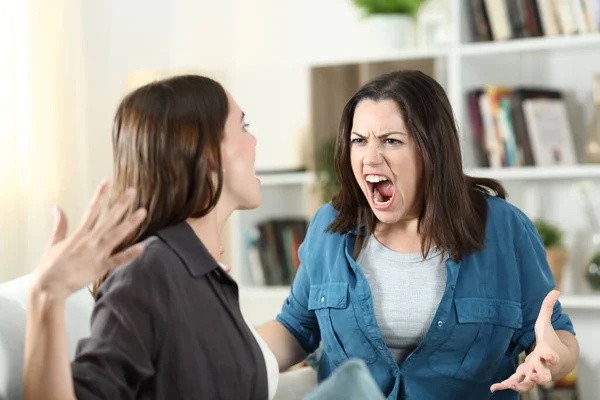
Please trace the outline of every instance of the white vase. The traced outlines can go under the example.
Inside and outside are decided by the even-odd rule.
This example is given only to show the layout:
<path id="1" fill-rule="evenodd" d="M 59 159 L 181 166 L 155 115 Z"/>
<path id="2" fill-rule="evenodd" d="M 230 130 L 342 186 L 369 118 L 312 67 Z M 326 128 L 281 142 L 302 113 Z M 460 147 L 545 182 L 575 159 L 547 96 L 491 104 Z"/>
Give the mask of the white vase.
<path id="1" fill-rule="evenodd" d="M 368 17 L 366 21 L 368 28 L 368 36 L 367 41 L 370 48 L 383 49 L 398 49 L 415 47 L 415 22 L 413 18 L 407 15 L 391 14 L 376 14 Z"/>

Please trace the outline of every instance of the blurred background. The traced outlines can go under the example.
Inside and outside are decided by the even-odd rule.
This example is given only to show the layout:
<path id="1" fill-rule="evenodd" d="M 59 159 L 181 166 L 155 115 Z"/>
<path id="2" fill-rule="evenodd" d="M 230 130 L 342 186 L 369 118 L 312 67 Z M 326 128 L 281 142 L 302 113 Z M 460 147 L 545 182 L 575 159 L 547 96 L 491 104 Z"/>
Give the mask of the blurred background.
<path id="1" fill-rule="evenodd" d="M 264 202 L 259 209 L 235 213 L 223 235 L 226 259 L 242 289 L 244 311 L 257 325 L 275 316 L 298 266 L 297 249 L 305 234 L 307 222 L 318 206 L 329 200 L 338 185 L 332 173 L 332 147 L 343 105 L 361 85 L 382 73 L 403 68 L 420 69 L 443 84 L 453 105 L 460 133 L 465 169 L 469 174 L 497 178 L 508 187 L 509 199 L 534 219 L 547 249 L 548 259 L 561 290 L 563 306 L 572 317 L 582 345 L 582 361 L 578 371 L 554 390 L 538 392 L 539 398 L 596 399 L 599 391 L 600 351 L 593 345 L 600 332 L 600 213 L 600 0 L 425 0 L 385 1 L 363 0 L 171 0 L 87 1 L 65 0 L 0 0 L 0 174 L 1 180 L 0 283 L 30 273 L 41 255 L 52 224 L 51 205 L 60 203 L 74 226 L 78 221 L 98 181 L 112 173 L 111 127 L 113 114 L 121 98 L 132 89 L 152 80 L 181 73 L 200 73 L 216 78 L 231 92 L 245 112 L 258 141 L 256 167 L 262 181 Z"/>

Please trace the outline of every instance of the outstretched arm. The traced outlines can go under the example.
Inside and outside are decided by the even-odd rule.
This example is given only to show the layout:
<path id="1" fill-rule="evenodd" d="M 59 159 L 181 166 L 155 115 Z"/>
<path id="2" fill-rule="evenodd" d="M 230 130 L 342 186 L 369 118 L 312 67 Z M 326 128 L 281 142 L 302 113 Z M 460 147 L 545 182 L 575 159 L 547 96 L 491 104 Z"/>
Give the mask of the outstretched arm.
<path id="1" fill-rule="evenodd" d="M 267 323 L 262 326 L 257 330 L 258 332 L 274 354 L 278 362 L 280 371 L 283 372 L 304 360 L 308 355 L 301 346 L 298 341 L 283 324 L 275 320 Z"/>
<path id="2" fill-rule="evenodd" d="M 55 209 L 55 225 L 50 243 L 39 265 L 34 272 L 36 277 L 28 295 L 27 322 L 25 345 L 24 376 L 23 389 L 25 400 L 72 400 L 76 398 L 72 378 L 66 342 L 65 321 L 65 301 L 69 295 L 84 287 L 113 268 L 138 256 L 143 250 L 140 245 L 133 246 L 115 255 L 111 255 L 112 250 L 140 224 L 146 214 L 144 209 L 136 211 L 131 217 L 123 218 L 133 201 L 135 194 L 135 190 L 129 190 L 112 208 L 102 222 L 98 222 L 102 206 L 109 190 L 109 182 L 103 182 L 98 189 L 79 228 L 72 236 L 67 238 L 67 221 L 61 209 Z"/>

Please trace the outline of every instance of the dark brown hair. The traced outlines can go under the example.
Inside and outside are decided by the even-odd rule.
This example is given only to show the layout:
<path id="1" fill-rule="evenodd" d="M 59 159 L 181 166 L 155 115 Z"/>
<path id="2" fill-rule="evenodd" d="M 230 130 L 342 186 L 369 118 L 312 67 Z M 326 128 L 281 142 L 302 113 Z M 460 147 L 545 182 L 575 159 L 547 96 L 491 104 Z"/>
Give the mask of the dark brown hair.
<path id="1" fill-rule="evenodd" d="M 354 256 L 358 256 L 363 238 L 373 233 L 377 220 L 353 174 L 350 158 L 350 139 L 355 109 L 358 103 L 364 99 L 379 100 L 391 100 L 396 103 L 403 117 L 411 137 L 418 149 L 423 161 L 422 191 L 422 202 L 419 215 L 418 230 L 421 236 L 421 248 L 425 257 L 432 246 L 439 246 L 456 261 L 460 260 L 462 254 L 471 254 L 483 247 L 487 214 L 487 204 L 484 193 L 506 198 L 506 191 L 499 182 L 491 179 L 469 177 L 464 175 L 458 133 L 451 105 L 444 90 L 434 79 L 419 71 L 403 70 L 383 75 L 364 85 L 348 102 L 343 111 L 335 149 L 335 168 L 341 187 L 331 203 L 339 214 L 329 227 L 329 231 L 344 233 L 356 228 L 363 229 L 364 235 L 357 235 Z"/>
<path id="2" fill-rule="evenodd" d="M 221 143 L 224 136 L 224 128 L 229 110 L 226 92 L 220 84 L 211 79 L 202 76 L 186 75 L 150 83 L 132 92 L 123 99 L 117 110 L 113 126 L 114 176 L 110 204 L 114 203 L 129 186 L 137 189 L 137 198 L 132 210 L 142 207 L 147 208 L 148 216 L 132 235 L 116 248 L 117 252 L 143 240 L 163 228 L 183 221 L 191 217 L 196 218 L 204 216 L 214 208 L 222 191 Z M 105 276 L 95 282 L 92 292 L 95 296 Z"/>

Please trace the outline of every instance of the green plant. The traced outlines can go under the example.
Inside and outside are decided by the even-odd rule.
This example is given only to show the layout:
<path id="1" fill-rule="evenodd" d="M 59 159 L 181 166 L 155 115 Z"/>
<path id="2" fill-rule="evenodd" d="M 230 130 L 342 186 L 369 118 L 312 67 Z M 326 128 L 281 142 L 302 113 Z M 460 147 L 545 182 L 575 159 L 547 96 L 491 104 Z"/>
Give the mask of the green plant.
<path id="1" fill-rule="evenodd" d="M 365 11 L 367 15 L 380 14 L 397 14 L 414 15 L 425 0 L 353 0 L 354 4 Z"/>
<path id="2" fill-rule="evenodd" d="M 338 181 L 335 168 L 334 159 L 335 143 L 336 141 L 335 137 L 324 142 L 322 146 L 318 149 L 317 168 L 318 176 L 323 202 L 329 202 L 338 191 L 340 187 L 339 181 Z"/>
<path id="3" fill-rule="evenodd" d="M 535 226 L 541 238 L 543 243 L 546 248 L 562 246 L 563 233 L 561 229 L 556 225 L 549 222 L 542 218 L 538 218 L 534 220 Z"/>

